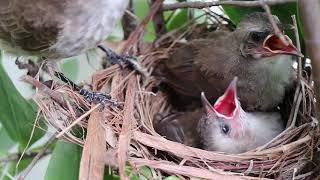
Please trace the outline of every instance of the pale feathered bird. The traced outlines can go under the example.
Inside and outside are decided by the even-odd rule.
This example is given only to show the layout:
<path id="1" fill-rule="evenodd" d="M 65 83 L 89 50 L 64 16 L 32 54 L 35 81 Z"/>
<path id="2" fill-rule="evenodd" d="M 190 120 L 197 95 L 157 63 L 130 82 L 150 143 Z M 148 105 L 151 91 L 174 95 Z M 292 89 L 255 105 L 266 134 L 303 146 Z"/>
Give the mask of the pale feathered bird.
<path id="1" fill-rule="evenodd" d="M 50 60 L 59 59 L 77 55 L 97 46 L 100 42 L 110 34 L 115 27 L 116 23 L 122 17 L 129 0 L 0 0 L 0 48 L 18 55 L 32 55 L 43 56 Z"/>
<path id="2" fill-rule="evenodd" d="M 201 96 L 205 112 L 200 121 L 199 120 L 198 130 L 202 144 L 204 149 L 212 151 L 217 151 L 229 153 L 241 153 L 258 147 L 270 141 L 284 130 L 284 123 L 279 112 L 245 112 L 242 108 L 237 96 L 237 78 L 234 78 L 225 92 L 221 97 L 219 97 L 213 107 L 202 92 Z"/>

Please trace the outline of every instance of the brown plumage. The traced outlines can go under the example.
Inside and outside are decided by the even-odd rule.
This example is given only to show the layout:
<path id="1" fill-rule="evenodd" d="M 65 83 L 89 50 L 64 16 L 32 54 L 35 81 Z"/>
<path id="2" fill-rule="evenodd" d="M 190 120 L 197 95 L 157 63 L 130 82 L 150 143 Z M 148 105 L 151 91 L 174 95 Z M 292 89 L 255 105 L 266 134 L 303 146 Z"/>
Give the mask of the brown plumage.
<path id="1" fill-rule="evenodd" d="M 293 55 L 301 55 L 294 46 L 290 43 L 286 46 L 274 35 L 274 31 L 265 13 L 254 13 L 245 17 L 234 32 L 217 32 L 216 38 L 194 40 L 175 51 L 168 60 L 164 61 L 161 65 L 162 79 L 185 99 L 189 97 L 200 99 L 200 92 L 204 91 L 212 103 L 222 94 L 229 83 L 235 76 L 239 77 L 238 88 L 240 101 L 244 109 L 249 111 L 258 110 L 270 110 L 276 107 L 282 100 L 284 96 L 286 88 L 291 87 L 294 79 L 294 71 L 292 67 L 293 59 Z M 274 16 L 275 21 L 282 27 L 280 21 Z"/>
<path id="2" fill-rule="evenodd" d="M 197 130 L 197 126 L 199 121 L 203 114 L 203 110 L 200 108 L 193 111 L 181 112 L 176 112 L 169 115 L 165 117 L 159 117 L 155 118 L 154 123 L 154 127 L 157 132 L 161 135 L 165 137 L 166 139 L 184 144 L 190 146 L 194 147 L 198 147 L 200 142 L 200 141 Z"/>
<path id="3" fill-rule="evenodd" d="M 127 6 L 128 0 L 118 0 L 116 1 L 108 0 L 23 0 L 0 0 L 0 48 L 18 55 L 33 55 L 44 56 L 50 59 L 64 58 L 80 54 L 91 48 L 93 48 L 111 32 Z"/>

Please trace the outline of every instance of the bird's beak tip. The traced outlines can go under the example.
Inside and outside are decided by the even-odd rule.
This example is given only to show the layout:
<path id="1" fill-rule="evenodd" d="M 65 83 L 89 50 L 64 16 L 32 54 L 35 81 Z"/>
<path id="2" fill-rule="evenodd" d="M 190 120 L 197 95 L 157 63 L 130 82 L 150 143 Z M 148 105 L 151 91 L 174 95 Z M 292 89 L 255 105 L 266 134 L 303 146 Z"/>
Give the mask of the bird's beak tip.
<path id="1" fill-rule="evenodd" d="M 298 50 L 296 55 L 299 57 L 304 58 L 304 55 L 299 51 Z"/>
<path id="2" fill-rule="evenodd" d="M 224 94 L 220 97 L 218 99 L 214 105 L 213 108 L 217 115 L 228 119 L 234 119 L 234 117 L 236 113 L 239 108 L 239 106 L 237 98 L 237 82 L 238 78 L 236 76 L 230 83 Z"/>
<path id="3" fill-rule="evenodd" d="M 237 84 L 238 78 L 239 77 L 235 76 L 229 85 L 225 93 L 226 95 L 229 91 L 230 92 L 234 93 L 235 96 L 237 96 L 237 92 L 236 94 L 237 90 Z"/>
<path id="4" fill-rule="evenodd" d="M 207 114 L 212 113 L 214 108 L 208 100 L 207 97 L 206 97 L 204 92 L 201 92 L 201 99 L 203 107 L 205 110 L 205 111 Z"/>

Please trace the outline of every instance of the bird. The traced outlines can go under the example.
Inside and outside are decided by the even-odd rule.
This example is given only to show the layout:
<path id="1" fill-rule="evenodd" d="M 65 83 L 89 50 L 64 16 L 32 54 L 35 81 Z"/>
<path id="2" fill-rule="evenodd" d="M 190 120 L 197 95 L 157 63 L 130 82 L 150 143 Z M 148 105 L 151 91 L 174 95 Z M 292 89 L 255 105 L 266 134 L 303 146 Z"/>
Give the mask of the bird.
<path id="1" fill-rule="evenodd" d="M 100 48 L 104 52 L 112 63 L 116 63 L 123 67 L 127 64 L 140 72 L 144 73 L 138 62 L 136 62 L 136 58 L 126 55 L 119 55 L 110 49 L 101 45 L 101 43 L 114 29 L 118 20 L 122 17 L 128 4 L 129 0 L 36 0 L 0 0 L 0 49 L 18 56 L 35 56 L 46 60 L 48 68 L 50 74 L 59 78 L 63 81 L 68 83 L 70 80 L 60 73 L 57 67 L 56 62 L 62 59 L 78 55 L 96 47 Z M 91 96 L 85 96 L 88 101 L 92 101 L 92 99 L 101 99 L 101 94 L 82 89 L 82 91 Z"/>
<path id="2" fill-rule="evenodd" d="M 201 100 L 199 94 L 203 91 L 209 99 L 213 102 L 221 95 L 235 75 L 239 78 L 238 87 L 238 95 L 243 108 L 248 111 L 273 111 L 282 101 L 287 90 L 293 87 L 296 75 L 292 66 L 293 62 L 297 56 L 303 56 L 293 44 L 289 37 L 285 36 L 288 44 L 283 43 L 275 33 L 272 25 L 269 21 L 267 13 L 261 12 L 255 12 L 245 16 L 234 31 L 230 32 L 217 31 L 216 35 L 211 34 L 210 38 L 192 40 L 178 48 L 166 59 L 159 63 L 157 77 L 168 86 L 185 101 L 188 99 L 194 99 L 201 105 Z M 280 30 L 284 30 L 286 26 L 281 23 L 277 16 L 272 15 Z"/>
<path id="3" fill-rule="evenodd" d="M 201 108 L 197 108 L 197 109 L 190 111 L 186 111 L 182 112 L 180 111 L 172 112 L 165 116 L 160 115 L 162 114 L 156 114 L 158 115 L 154 117 L 154 128 L 157 133 L 169 140 L 193 147 L 200 147 L 200 138 L 196 128 L 200 119 L 201 118 L 203 113 L 203 109 Z"/>
<path id="4" fill-rule="evenodd" d="M 213 151 L 236 154 L 246 152 L 254 149 L 270 141 L 278 135 L 284 130 L 284 123 L 279 112 L 247 112 L 243 110 L 237 96 L 237 77 L 235 77 L 230 84 L 222 96 L 220 96 L 213 106 L 210 103 L 203 92 L 201 94 L 201 98 L 205 112 L 199 121 L 197 130 L 199 134 L 202 148 L 206 150 Z"/>
<path id="5" fill-rule="evenodd" d="M 123 14 L 128 4 L 128 0 L 119 0 L 115 1 L 109 0 L 22 0 L 0 0 L 0 48 L 6 51 L 19 56 L 31 55 L 43 57 L 52 61 L 81 54 L 97 46 L 102 40 L 108 36 L 115 27 L 116 24 Z"/>

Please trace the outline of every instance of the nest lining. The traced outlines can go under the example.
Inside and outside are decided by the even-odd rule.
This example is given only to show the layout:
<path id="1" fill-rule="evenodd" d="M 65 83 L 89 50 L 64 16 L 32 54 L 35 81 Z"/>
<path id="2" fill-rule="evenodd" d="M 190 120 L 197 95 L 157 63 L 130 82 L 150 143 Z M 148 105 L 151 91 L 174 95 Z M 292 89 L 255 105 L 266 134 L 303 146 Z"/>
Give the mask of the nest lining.
<path id="1" fill-rule="evenodd" d="M 177 175 L 181 177 L 192 177 L 212 179 L 218 179 L 226 177 L 238 177 L 246 179 L 271 178 L 304 178 L 312 173 L 303 171 L 304 167 L 311 161 L 319 143 L 320 136 L 317 121 L 313 118 L 314 106 L 309 99 L 313 99 L 313 92 L 305 79 L 301 79 L 294 98 L 289 101 L 294 101 L 289 122 L 295 122 L 296 126 L 290 126 L 276 138 L 267 144 L 254 150 L 240 154 L 227 154 L 202 150 L 167 140 L 156 133 L 153 127 L 153 119 L 158 113 L 169 114 L 172 107 L 168 103 L 166 94 L 160 91 L 156 93 L 152 92 L 153 88 L 160 83 L 153 77 L 143 77 L 137 73 L 120 68 L 115 65 L 97 72 L 92 79 L 92 89 L 110 93 L 114 99 L 124 103 L 119 107 L 106 106 L 103 110 L 103 126 L 106 131 L 107 152 L 111 149 L 117 149 L 120 155 L 128 155 L 125 159 L 133 166 L 138 167 L 146 165 L 159 170 L 156 176 L 161 177 L 163 173 Z M 78 130 L 65 131 L 63 138 L 73 143 L 83 146 L 85 137 L 78 137 L 76 131 L 87 128 L 88 122 L 86 117 L 78 118 L 94 106 L 87 103 L 85 99 L 67 85 L 56 84 L 54 92 L 67 97 L 64 105 L 50 98 L 44 93 L 38 92 L 34 98 L 48 122 L 59 131 L 66 129 L 72 122 L 77 121 Z M 175 41 L 170 41 L 165 48 L 155 48 L 139 56 L 141 64 L 151 72 L 160 61 L 165 60 Z M 130 146 L 122 145 L 125 141 L 130 142 Z"/>

